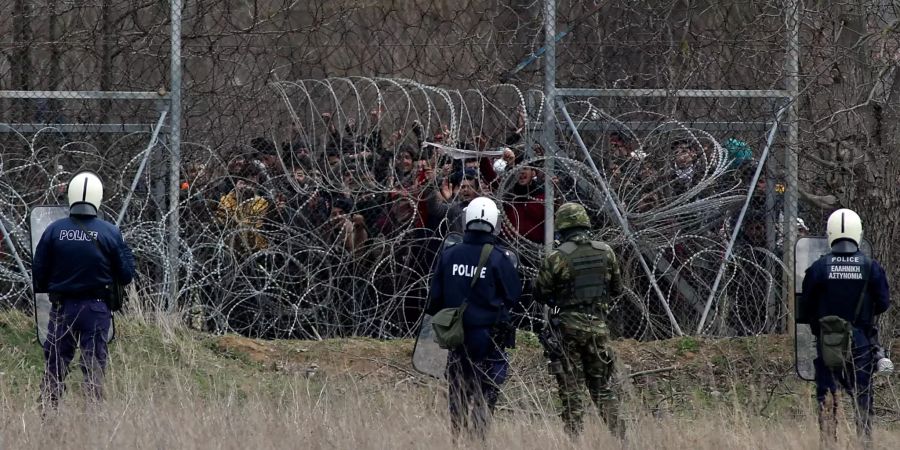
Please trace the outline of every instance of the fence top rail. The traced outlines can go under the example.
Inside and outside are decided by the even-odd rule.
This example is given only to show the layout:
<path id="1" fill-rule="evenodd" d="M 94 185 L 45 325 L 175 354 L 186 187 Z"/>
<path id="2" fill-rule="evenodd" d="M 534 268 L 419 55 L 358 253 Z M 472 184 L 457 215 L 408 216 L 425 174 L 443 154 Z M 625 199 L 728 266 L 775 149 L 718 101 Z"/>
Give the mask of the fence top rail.
<path id="1" fill-rule="evenodd" d="M 51 123 L 45 124 L 35 123 L 0 123 L 0 134 L 13 133 L 29 134 L 44 131 L 52 131 L 64 133 L 129 133 L 150 132 L 154 129 L 152 124 L 142 124 L 136 123 L 132 124 L 122 123 L 124 124 L 70 123 L 63 124 Z"/>
<path id="2" fill-rule="evenodd" d="M 730 98 L 791 98 L 787 90 L 732 90 L 710 89 L 605 89 L 571 88 L 556 88 L 556 95 L 564 97 L 688 97 L 706 97 L 711 98 L 715 97 Z"/>
<path id="3" fill-rule="evenodd" d="M 765 131 L 771 128 L 772 122 L 719 122 L 697 121 L 662 122 L 656 121 L 628 121 L 590 120 L 577 123 L 577 129 L 584 131 L 672 131 L 682 129 L 697 129 L 707 131 Z M 541 129 L 543 124 L 536 124 L 533 129 Z"/>
<path id="4" fill-rule="evenodd" d="M 0 99 L 63 99 L 86 100 L 168 100 L 170 96 L 167 92 L 163 91 L 159 92 L 143 91 L 58 91 L 54 90 L 50 91 L 10 90 L 0 90 Z"/>

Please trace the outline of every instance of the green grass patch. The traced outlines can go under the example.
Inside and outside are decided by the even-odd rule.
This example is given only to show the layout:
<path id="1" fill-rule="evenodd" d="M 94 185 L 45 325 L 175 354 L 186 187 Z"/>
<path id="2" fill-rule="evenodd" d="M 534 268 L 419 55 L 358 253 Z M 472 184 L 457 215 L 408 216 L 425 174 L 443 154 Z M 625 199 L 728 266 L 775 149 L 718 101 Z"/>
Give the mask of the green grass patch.
<path id="1" fill-rule="evenodd" d="M 700 348 L 700 342 L 696 338 L 688 336 L 684 336 L 678 340 L 677 345 L 677 349 L 679 356 L 689 352 L 696 353 Z"/>

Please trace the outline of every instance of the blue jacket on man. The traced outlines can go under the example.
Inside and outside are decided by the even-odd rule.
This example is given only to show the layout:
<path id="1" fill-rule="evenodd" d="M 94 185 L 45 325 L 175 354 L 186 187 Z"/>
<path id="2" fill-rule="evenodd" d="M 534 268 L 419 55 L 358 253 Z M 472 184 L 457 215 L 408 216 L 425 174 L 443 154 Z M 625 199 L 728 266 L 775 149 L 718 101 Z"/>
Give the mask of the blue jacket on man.
<path id="1" fill-rule="evenodd" d="M 850 322 L 868 338 L 874 334 L 874 317 L 887 311 L 890 305 L 889 287 L 885 271 L 878 262 L 865 256 L 861 251 L 854 253 L 830 253 L 820 258 L 807 269 L 803 282 L 803 293 L 799 310 L 798 323 L 809 323 L 813 335 L 819 335 L 819 318 L 831 315 L 837 315 Z M 859 315 L 855 317 L 857 305 L 865 283 L 865 291 Z M 868 283 L 863 279 L 868 277 Z"/>
<path id="2" fill-rule="evenodd" d="M 458 307 L 466 300 L 467 306 L 463 318 L 463 326 L 467 330 L 465 346 L 475 353 L 483 353 L 489 346 L 483 340 L 489 339 L 489 329 L 499 324 L 509 324 L 511 320 L 510 310 L 518 303 L 522 290 L 521 282 L 513 262 L 504 254 L 505 250 L 496 244 L 496 239 L 491 233 L 476 231 L 467 231 L 464 235 L 463 242 L 445 249 L 438 258 L 432 279 L 429 304 L 425 312 L 432 315 L 442 309 Z M 474 288 L 470 288 L 473 274 L 478 265 L 482 249 L 487 244 L 495 245 Z M 513 341 L 502 343 L 508 346 L 515 345 Z"/>
<path id="3" fill-rule="evenodd" d="M 521 294 L 521 282 L 513 263 L 505 256 L 501 247 L 497 247 L 495 237 L 489 233 L 468 231 L 464 234 L 463 243 L 445 249 L 438 259 L 432 280 L 428 313 L 433 314 L 441 309 L 461 306 L 464 300 L 468 302 L 463 320 L 464 328 L 488 327 L 511 320 L 510 311 L 516 304 Z M 482 249 L 485 244 L 493 244 L 495 247 L 484 266 L 481 276 L 472 289 L 470 287 L 474 270 L 478 265 Z"/>
<path id="4" fill-rule="evenodd" d="M 36 248 L 32 266 L 34 290 L 58 295 L 70 300 L 80 300 L 97 298 L 106 286 L 112 284 L 114 280 L 123 285 L 131 282 L 135 274 L 134 259 L 131 249 L 126 245 L 120 232 L 114 225 L 99 218 L 88 216 L 72 216 L 54 221 L 44 232 Z"/>

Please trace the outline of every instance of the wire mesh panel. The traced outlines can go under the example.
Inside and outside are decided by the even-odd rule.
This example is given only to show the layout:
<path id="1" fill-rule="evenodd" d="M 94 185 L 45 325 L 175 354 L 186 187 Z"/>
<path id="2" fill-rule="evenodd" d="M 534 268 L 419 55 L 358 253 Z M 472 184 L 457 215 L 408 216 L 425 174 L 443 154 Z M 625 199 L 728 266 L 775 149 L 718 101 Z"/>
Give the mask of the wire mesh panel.
<path id="1" fill-rule="evenodd" d="M 195 324 L 221 330 L 230 329 L 251 334 L 314 337 L 353 334 L 387 337 L 411 335 L 425 305 L 430 271 L 439 248 L 447 233 L 462 231 L 461 210 L 476 195 L 493 195 L 492 185 L 480 168 L 493 162 L 483 155 L 504 153 L 496 144 L 523 140 L 525 110 L 522 93 L 509 85 L 484 92 L 449 91 L 406 80 L 357 78 L 274 83 L 270 116 L 284 127 L 250 139 L 247 145 L 234 147 L 225 158 L 195 152 L 186 175 L 183 211 L 188 248 L 198 249 L 185 276 Z M 521 237 L 510 235 L 507 243 L 516 246 Z M 543 211 L 539 200 L 532 205 Z"/>
<path id="2" fill-rule="evenodd" d="M 719 287 L 712 293 L 712 285 L 775 112 L 784 105 L 768 100 L 784 94 L 786 33 L 785 2 L 558 2 L 556 85 L 560 87 L 615 90 L 596 95 L 561 91 L 604 180 L 608 181 L 644 250 L 627 250 L 586 162 L 568 131 L 559 132 L 559 154 L 550 175 L 536 124 L 542 116 L 541 65 L 536 62 L 544 44 L 541 1 L 298 2 L 209 0 L 189 3 L 175 15 L 183 26 L 184 99 L 180 213 L 182 228 L 179 302 L 197 326 L 265 335 L 319 336 L 352 333 L 391 336 L 407 335 L 426 296 L 428 268 L 442 235 L 459 227 L 460 198 L 486 192 L 504 205 L 503 240 L 522 257 L 523 279 L 533 277 L 543 243 L 541 183 L 549 175 L 564 199 L 589 203 L 601 237 L 617 245 L 630 275 L 630 294 L 620 302 L 622 334 L 645 338 L 671 336 L 674 325 L 660 310 L 666 302 L 684 330 L 700 326 L 699 305 L 711 304 L 702 333 L 743 334 L 776 330 L 787 312 L 780 302 L 784 224 L 782 188 L 798 175 L 804 232 L 821 233 L 824 219 L 838 205 L 860 209 L 877 256 L 890 269 L 896 222 L 891 219 L 897 171 L 889 152 L 896 140 L 895 113 L 896 12 L 887 3 L 871 1 L 805 4 L 802 13 L 802 91 L 796 100 L 800 113 L 799 172 L 784 173 L 793 158 L 778 135 Z M 115 213 L 127 195 L 162 102 L 168 100 L 171 16 L 168 2 L 13 1 L 0 6 L 0 87 L 17 95 L 0 95 L 4 197 L 3 216 L 17 237 L 26 206 L 53 200 L 60 183 L 75 169 L 94 168 L 111 184 L 110 213 Z M 142 282 L 144 296 L 156 303 L 173 280 L 162 255 L 167 245 L 166 133 L 122 220 L 151 266 Z M 16 304 L 23 289 L 12 264 L 3 271 L 5 300 Z M 703 97 L 682 95 L 687 89 L 717 89 Z M 117 97 L 86 98 L 77 92 L 116 93 Z M 534 315 L 524 306 L 519 315 L 527 325 Z M 654 270 L 649 274 L 640 267 L 639 256 Z M 657 277 L 662 295 L 650 288 Z"/>
<path id="3" fill-rule="evenodd" d="M 566 105 L 599 172 L 580 175 L 582 180 L 567 180 L 561 194 L 564 200 L 572 199 L 594 205 L 598 222 L 606 228 L 604 237 L 620 251 L 631 291 L 614 312 L 623 335 L 647 338 L 671 335 L 674 326 L 663 311 L 670 307 L 680 328 L 695 329 L 711 297 L 713 315 L 706 332 L 717 334 L 752 334 L 773 330 L 781 326 L 785 312 L 780 305 L 780 273 L 778 239 L 778 186 L 764 175 L 756 185 L 750 186 L 774 122 L 773 99 L 730 98 L 726 106 L 712 98 L 681 98 L 677 116 L 666 116 L 650 109 L 636 110 L 632 99 L 612 98 L 570 97 Z M 609 212 L 607 199 L 597 186 L 596 175 L 604 178 L 641 251 L 629 246 L 621 226 Z M 571 136 L 564 136 L 561 155 L 570 157 L 562 163 L 561 178 L 585 170 L 583 153 L 573 144 Z M 713 296 L 712 289 L 734 229 L 740 226 L 733 257 L 725 267 L 724 278 Z M 739 222 L 739 214 L 752 186 L 754 190 L 744 220 Z M 638 99 L 645 108 L 658 108 L 663 99 Z M 648 274 L 637 262 L 642 257 L 652 271 Z M 662 295 L 651 288 L 651 283 L 659 283 Z"/>
<path id="4" fill-rule="evenodd" d="M 96 172 L 104 182 L 104 199 L 101 209 L 106 220 L 116 223 L 121 215 L 123 236 L 136 248 L 136 256 L 143 262 L 139 267 L 142 289 L 139 293 L 149 299 L 157 299 L 162 269 L 166 263 L 159 257 L 163 248 L 160 243 L 166 231 L 158 226 L 164 215 L 166 201 L 158 180 L 165 171 L 161 166 L 166 151 L 150 146 L 152 132 L 135 132 L 124 134 L 94 134 L 84 131 L 46 126 L 34 133 L 11 132 L 0 134 L 4 149 L 0 164 L 3 174 L 0 184 L 0 196 L 3 200 L 0 216 L 15 248 L 13 253 L 6 245 L 3 255 L 4 264 L 0 266 L 3 282 L 2 294 L 4 303 L 30 309 L 30 276 L 22 273 L 14 258 L 24 259 L 26 269 L 30 267 L 31 250 L 28 217 L 34 207 L 45 205 L 68 205 L 67 184 L 74 174 L 86 170 Z"/>

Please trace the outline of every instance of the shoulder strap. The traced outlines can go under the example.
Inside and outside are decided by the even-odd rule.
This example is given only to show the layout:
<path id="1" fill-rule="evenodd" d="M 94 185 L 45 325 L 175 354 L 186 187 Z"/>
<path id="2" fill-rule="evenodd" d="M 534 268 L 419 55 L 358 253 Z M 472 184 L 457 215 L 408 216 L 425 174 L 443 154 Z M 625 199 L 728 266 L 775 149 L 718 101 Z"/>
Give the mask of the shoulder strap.
<path id="1" fill-rule="evenodd" d="M 854 326 L 859 319 L 859 317 L 867 290 L 872 269 L 873 263 L 869 258 L 863 255 L 864 260 L 866 263 L 863 267 L 864 274 L 863 272 L 864 283 L 859 296 L 854 315 L 853 322 Z"/>
<path id="2" fill-rule="evenodd" d="M 558 250 L 567 255 L 572 253 L 578 248 L 578 244 L 571 241 L 567 241 L 559 245 L 557 249 Z"/>
<path id="3" fill-rule="evenodd" d="M 470 285 L 470 289 L 474 287 L 476 283 L 479 278 L 480 273 L 484 267 L 490 256 L 494 248 L 493 244 L 485 244 L 482 248 L 481 252 L 478 266 L 473 275 Z"/>

